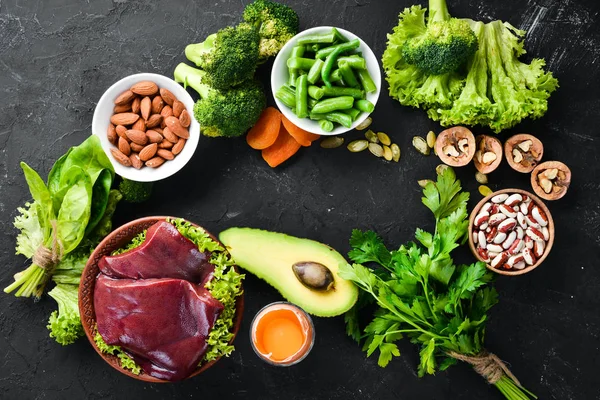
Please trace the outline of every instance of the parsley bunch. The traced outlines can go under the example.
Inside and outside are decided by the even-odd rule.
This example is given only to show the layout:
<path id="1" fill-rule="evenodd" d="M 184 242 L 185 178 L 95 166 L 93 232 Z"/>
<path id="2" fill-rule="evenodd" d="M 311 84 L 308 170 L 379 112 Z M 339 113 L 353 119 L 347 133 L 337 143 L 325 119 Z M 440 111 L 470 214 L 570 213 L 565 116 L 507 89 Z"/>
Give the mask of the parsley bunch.
<path id="1" fill-rule="evenodd" d="M 450 253 L 467 239 L 467 202 L 470 194 L 461 191 L 461 186 L 452 169 L 448 168 L 439 175 L 436 183 L 431 182 L 424 188 L 422 202 L 434 213 L 436 225 L 434 234 L 418 229 L 415 234 L 416 242 L 411 242 L 394 251 L 389 251 L 375 232 L 354 230 L 350 242 L 352 249 L 348 256 L 355 264 L 342 267 L 340 277 L 353 281 L 362 290 L 359 302 L 345 317 L 348 334 L 358 341 L 364 339 L 364 349 L 368 356 L 379 350 L 378 364 L 383 368 L 400 352 L 395 342 L 405 337 L 420 346 L 419 376 L 445 370 L 459 359 L 469 362 L 504 394 L 508 400 L 525 400 L 535 396 L 523 388 L 498 358 L 486 352 L 483 345 L 488 310 L 497 302 L 497 291 L 488 284 L 494 278 L 481 261 L 470 265 L 455 265 Z M 376 303 L 378 307 L 371 322 L 367 325 L 362 334 L 358 322 L 358 309 L 371 301 Z"/>

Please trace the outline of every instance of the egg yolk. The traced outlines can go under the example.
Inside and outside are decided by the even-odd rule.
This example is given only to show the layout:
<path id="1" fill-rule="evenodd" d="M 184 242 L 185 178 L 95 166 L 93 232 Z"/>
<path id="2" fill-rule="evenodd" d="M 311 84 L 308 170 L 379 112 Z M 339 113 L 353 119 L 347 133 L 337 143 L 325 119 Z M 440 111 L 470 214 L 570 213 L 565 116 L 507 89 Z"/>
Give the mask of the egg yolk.
<path id="1" fill-rule="evenodd" d="M 269 312 L 262 317 L 258 323 L 257 329 L 256 344 L 261 353 L 266 354 L 272 361 L 283 361 L 295 355 L 303 346 L 306 340 L 306 336 L 295 313 L 291 310 L 283 309 L 277 309 Z"/>

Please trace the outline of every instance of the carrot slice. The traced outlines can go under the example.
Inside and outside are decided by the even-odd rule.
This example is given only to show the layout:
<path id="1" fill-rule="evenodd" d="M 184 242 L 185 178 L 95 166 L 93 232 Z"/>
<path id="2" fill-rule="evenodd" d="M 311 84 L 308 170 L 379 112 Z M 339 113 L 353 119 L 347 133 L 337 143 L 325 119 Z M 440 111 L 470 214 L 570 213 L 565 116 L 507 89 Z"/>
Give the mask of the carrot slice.
<path id="1" fill-rule="evenodd" d="M 255 125 L 250 129 L 246 137 L 246 140 L 250 147 L 257 150 L 265 149 L 273 144 L 277 139 L 281 124 L 281 112 L 273 107 L 267 107 L 262 113 Z"/>
<path id="2" fill-rule="evenodd" d="M 287 131 L 297 142 L 306 147 L 310 146 L 313 141 L 317 140 L 320 136 L 309 132 L 304 130 L 300 128 L 295 125 L 283 115 L 281 115 L 281 118 L 283 125 Z"/>
<path id="3" fill-rule="evenodd" d="M 267 148 L 262 150 L 262 157 L 273 169 L 290 158 L 300 149 L 301 145 L 289 134 L 284 126 L 281 126 L 279 134 L 274 144 Z"/>

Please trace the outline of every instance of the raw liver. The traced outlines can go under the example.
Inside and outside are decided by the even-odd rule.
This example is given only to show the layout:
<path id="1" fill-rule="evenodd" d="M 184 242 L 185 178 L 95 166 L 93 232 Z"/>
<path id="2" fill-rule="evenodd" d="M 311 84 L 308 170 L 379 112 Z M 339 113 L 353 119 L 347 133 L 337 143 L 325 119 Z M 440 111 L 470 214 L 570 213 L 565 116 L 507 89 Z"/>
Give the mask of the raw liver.
<path id="1" fill-rule="evenodd" d="M 143 279 L 154 278 L 170 278 L 183 279 L 195 283 L 205 283 L 211 278 L 215 267 L 209 263 L 210 252 L 200 252 L 197 246 L 183 235 L 170 223 L 161 220 L 148 229 L 146 239 L 143 244 L 132 250 L 116 256 L 104 256 L 98 264 L 100 269 L 105 275 L 115 278 Z"/>
<path id="2" fill-rule="evenodd" d="M 203 287 L 179 279 L 146 279 L 142 280 L 122 279 L 113 279 L 100 274 L 96 281 L 94 296 L 94 302 L 98 331 L 108 345 L 121 345 L 147 373 L 157 378 L 174 381 L 184 379 L 192 373 L 202 358 L 207 348 L 206 338 L 224 307 Z"/>

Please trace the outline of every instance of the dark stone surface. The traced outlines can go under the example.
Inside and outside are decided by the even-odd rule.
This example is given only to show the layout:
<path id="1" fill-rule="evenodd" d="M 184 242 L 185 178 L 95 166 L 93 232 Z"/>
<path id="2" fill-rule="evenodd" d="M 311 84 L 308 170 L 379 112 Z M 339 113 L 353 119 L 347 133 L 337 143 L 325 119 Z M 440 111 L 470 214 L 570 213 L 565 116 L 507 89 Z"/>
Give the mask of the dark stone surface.
<path id="1" fill-rule="evenodd" d="M 597 131 L 600 124 L 600 6 L 596 0 L 478 1 L 456 0 L 451 5 L 452 14 L 480 20 L 503 19 L 530 31 L 526 45 L 529 54 L 545 58 L 562 86 L 551 98 L 549 111 L 543 119 L 523 124 L 500 136 L 504 140 L 513 132 L 531 132 L 545 141 L 545 160 L 560 159 L 572 167 L 574 182 L 565 199 L 549 204 L 557 224 L 556 246 L 543 266 L 524 277 L 497 279 L 501 302 L 492 310 L 487 332 L 487 347 L 511 363 L 511 368 L 524 384 L 543 399 L 599 399 L 600 272 L 597 265 L 600 257 L 600 163 Z M 183 56 L 183 46 L 238 20 L 245 1 L 150 1 L 0 0 L 0 286 L 5 287 L 26 261 L 13 255 L 16 232 L 11 223 L 18 207 L 30 198 L 18 162 L 23 159 L 44 175 L 59 156 L 89 135 L 95 103 L 110 84 L 129 74 L 146 71 L 170 75 Z M 400 164 L 383 163 L 366 153 L 352 154 L 344 150 L 303 149 L 283 167 L 272 171 L 243 140 L 201 140 L 198 151 L 186 168 L 170 179 L 158 183 L 152 201 L 139 207 L 119 206 L 116 225 L 141 216 L 170 214 L 188 218 L 215 232 L 231 226 L 254 226 L 319 240 L 345 252 L 352 227 L 377 229 L 394 247 L 412 238 L 415 227 L 431 228 L 432 218 L 421 204 L 417 179 L 432 178 L 437 159 L 418 156 L 410 146 L 411 136 L 440 128 L 421 111 L 403 108 L 383 91 L 374 118 L 374 128 L 389 133 L 404 151 Z M 264 304 L 281 298 L 266 284 L 249 275 L 246 281 L 246 317 L 233 354 L 199 377 L 178 384 L 151 385 L 131 380 L 109 368 L 84 339 L 64 349 L 47 337 L 46 321 L 55 304 L 46 297 L 39 304 L 2 294 L 0 298 L 0 397 L 7 399 L 194 398 L 291 399 L 443 399 L 502 398 L 466 365 L 454 366 L 450 371 L 421 379 L 416 378 L 417 350 L 410 344 L 402 343 L 403 356 L 382 370 L 345 336 L 342 318 L 316 319 L 316 345 L 310 356 L 297 367 L 280 369 L 265 365 L 252 352 L 248 337 L 249 321 Z M 380 57 L 385 47 L 385 36 L 397 22 L 398 11 L 414 2 L 348 0 L 329 2 L 292 2 L 301 17 L 301 29 L 326 24 L 343 27 L 362 37 Z M 518 174 L 504 165 L 491 176 L 492 188 L 516 187 L 529 189 L 529 176 Z M 459 171 L 475 202 L 479 197 L 471 166 Z M 269 74 L 268 64 L 259 71 L 265 81 Z"/>

